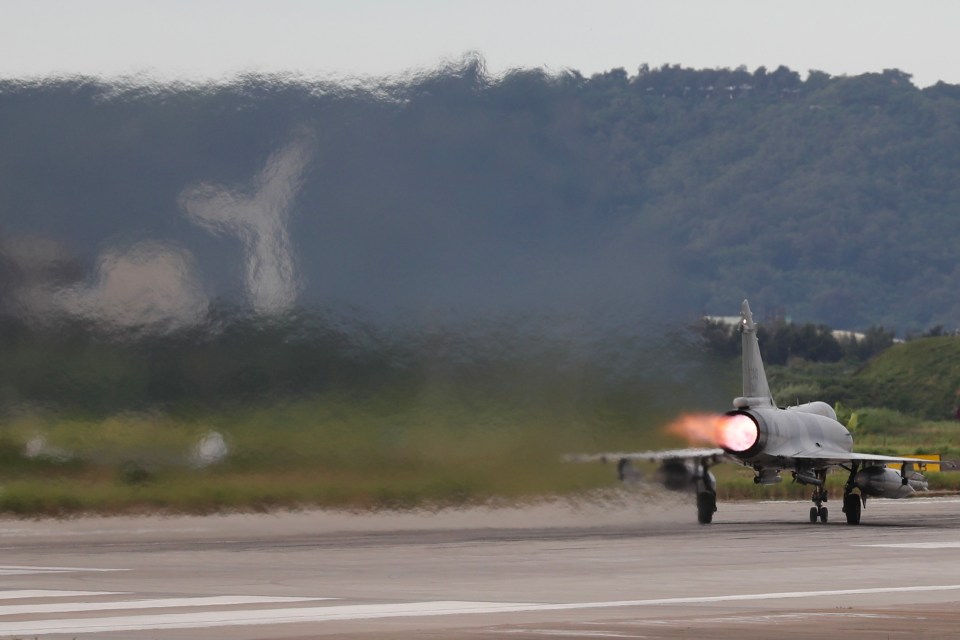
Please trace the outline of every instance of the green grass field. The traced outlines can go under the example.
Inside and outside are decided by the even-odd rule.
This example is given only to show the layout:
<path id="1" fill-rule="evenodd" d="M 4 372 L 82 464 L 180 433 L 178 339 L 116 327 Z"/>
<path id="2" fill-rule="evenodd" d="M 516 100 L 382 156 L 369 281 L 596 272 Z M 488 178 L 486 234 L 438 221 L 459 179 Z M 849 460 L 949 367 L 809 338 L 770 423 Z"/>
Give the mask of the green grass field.
<path id="1" fill-rule="evenodd" d="M 486 397 L 398 394 L 379 397 L 323 396 L 255 408 L 242 406 L 225 412 L 129 413 L 102 418 L 65 417 L 54 413 L 23 411 L 6 417 L 0 435 L 0 512 L 25 516 L 94 513 L 180 512 L 199 513 L 286 508 L 384 509 L 429 508 L 524 501 L 579 494 L 618 485 L 613 465 L 563 463 L 560 457 L 569 452 L 621 451 L 686 445 L 661 432 L 670 416 L 663 412 L 640 415 L 609 404 L 586 408 L 568 400 L 505 403 Z M 891 410 L 858 410 L 854 432 L 858 450 L 891 454 L 938 453 L 960 458 L 953 436 L 956 423 L 917 421 Z M 766 487 L 754 485 L 751 470 L 723 464 L 715 467 L 721 499 L 807 498 L 810 488 L 792 483 L 787 473 L 782 484 Z M 230 453 L 218 462 L 202 464 L 197 455 L 197 445 L 212 432 L 221 435 Z M 931 488 L 960 490 L 960 473 L 932 474 Z M 839 472 L 830 476 L 831 490 L 839 496 L 844 478 Z"/>

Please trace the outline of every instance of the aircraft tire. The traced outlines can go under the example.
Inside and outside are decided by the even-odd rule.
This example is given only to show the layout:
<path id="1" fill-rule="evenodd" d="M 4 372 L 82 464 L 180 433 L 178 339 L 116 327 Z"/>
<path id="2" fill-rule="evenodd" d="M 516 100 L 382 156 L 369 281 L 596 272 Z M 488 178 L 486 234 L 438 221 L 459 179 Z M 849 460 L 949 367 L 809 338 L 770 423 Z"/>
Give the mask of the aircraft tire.
<path id="1" fill-rule="evenodd" d="M 819 517 L 821 522 L 825 524 L 828 520 L 828 511 L 827 507 L 820 507 L 818 511 L 819 511 Z"/>
<path id="2" fill-rule="evenodd" d="M 861 501 L 859 496 L 855 494 L 849 494 L 844 497 L 844 510 L 846 517 L 847 525 L 857 525 L 860 523 L 861 511 Z"/>
<path id="3" fill-rule="evenodd" d="M 810 512 L 810 522 L 812 523 L 816 523 L 818 519 L 819 514 L 818 512 L 818 508 L 814 506 L 815 507 L 811 507 Z"/>
<path id="4" fill-rule="evenodd" d="M 711 524 L 713 515 L 716 510 L 716 496 L 708 492 L 699 492 L 697 496 L 698 522 L 701 524 Z"/>

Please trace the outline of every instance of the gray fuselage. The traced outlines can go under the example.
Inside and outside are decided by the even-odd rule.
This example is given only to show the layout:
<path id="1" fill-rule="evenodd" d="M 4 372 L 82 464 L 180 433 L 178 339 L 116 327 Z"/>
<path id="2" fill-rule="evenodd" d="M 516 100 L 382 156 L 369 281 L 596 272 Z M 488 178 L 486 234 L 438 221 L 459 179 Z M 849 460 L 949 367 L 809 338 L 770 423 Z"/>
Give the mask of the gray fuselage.
<path id="1" fill-rule="evenodd" d="M 743 452 L 730 452 L 749 466 L 764 468 L 796 468 L 795 456 L 802 454 L 810 455 L 822 452 L 826 458 L 832 454 L 852 452 L 853 438 L 849 431 L 835 419 L 833 409 L 825 403 L 816 402 L 785 409 L 769 406 L 749 407 L 736 410 L 732 414 L 746 414 L 758 425 L 758 437 L 754 446 Z"/>

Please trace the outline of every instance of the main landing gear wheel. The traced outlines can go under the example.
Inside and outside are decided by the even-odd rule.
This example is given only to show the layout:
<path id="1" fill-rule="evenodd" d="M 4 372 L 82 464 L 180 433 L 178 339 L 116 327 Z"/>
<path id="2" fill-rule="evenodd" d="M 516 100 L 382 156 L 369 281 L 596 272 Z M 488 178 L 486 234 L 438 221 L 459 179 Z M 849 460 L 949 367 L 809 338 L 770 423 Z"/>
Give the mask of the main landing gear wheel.
<path id="1" fill-rule="evenodd" d="M 828 511 L 827 507 L 819 507 L 819 518 L 822 523 L 826 524 L 828 520 Z"/>
<path id="2" fill-rule="evenodd" d="M 816 523 L 818 519 L 819 512 L 818 508 L 815 506 L 810 508 L 809 516 L 811 523 Z"/>
<path id="3" fill-rule="evenodd" d="M 716 511 L 716 495 L 708 492 L 699 492 L 697 496 L 698 522 L 701 524 L 708 524 L 712 522 L 713 515 Z"/>
<path id="4" fill-rule="evenodd" d="M 861 492 L 860 495 L 852 492 L 857 487 L 856 482 L 856 478 L 859 468 L 858 462 L 853 461 L 849 470 L 850 472 L 844 491 L 843 504 L 843 511 L 846 516 L 847 525 L 859 525 L 861 517 L 861 506 L 865 507 L 866 499 L 866 495 Z"/>
<path id="5" fill-rule="evenodd" d="M 860 523 L 861 513 L 861 499 L 859 495 L 851 493 L 844 496 L 844 505 L 843 510 L 846 516 L 847 525 L 857 525 Z"/>

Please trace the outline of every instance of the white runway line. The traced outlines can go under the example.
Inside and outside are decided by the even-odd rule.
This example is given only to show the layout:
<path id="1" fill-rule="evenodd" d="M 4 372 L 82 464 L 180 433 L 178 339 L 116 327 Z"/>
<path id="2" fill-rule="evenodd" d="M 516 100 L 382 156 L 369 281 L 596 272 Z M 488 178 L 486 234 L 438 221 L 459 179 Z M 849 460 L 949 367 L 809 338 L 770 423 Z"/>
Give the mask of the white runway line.
<path id="1" fill-rule="evenodd" d="M 583 638 L 588 637 L 641 639 L 649 637 L 641 635 L 630 635 L 613 632 L 575 630 L 553 629 L 497 629 L 490 632 L 500 635 L 532 635 L 556 637 L 566 637 Z"/>
<path id="2" fill-rule="evenodd" d="M 851 595 L 865 595 L 891 593 L 948 591 L 960 590 L 960 585 L 933 585 L 929 586 L 909 586 L 817 591 L 780 592 L 753 594 L 740 594 L 717 596 L 702 596 L 645 600 L 539 605 L 537 610 L 587 609 L 596 608 L 635 607 L 680 604 L 692 604 L 739 601 L 753 601 L 779 599 L 791 599 L 821 597 L 833 597 Z"/>
<path id="3" fill-rule="evenodd" d="M 419 617 L 478 614 L 515 613 L 688 604 L 847 596 L 892 593 L 950 591 L 960 590 L 959 585 L 901 586 L 858 589 L 741 594 L 601 602 L 563 603 L 519 603 L 452 601 L 328 606 L 249 610 L 203 611 L 184 613 L 38 620 L 34 621 L 0 621 L 0 635 L 78 634 L 123 631 L 165 630 L 274 624 L 307 623 L 405 617 Z"/>
<path id="4" fill-rule="evenodd" d="M 98 618 L 83 618 L 51 620 L 0 622 L 0 635 L 59 633 L 66 634 L 101 633 L 117 631 L 167 630 L 291 623 L 310 623 L 346 620 L 363 620 L 380 618 L 472 614 L 534 610 L 535 604 L 455 602 L 435 602 L 291 608 L 269 610 L 203 612 Z"/>
<path id="5" fill-rule="evenodd" d="M 862 547 L 885 548 L 912 549 L 941 549 L 960 548 L 960 542 L 955 541 L 949 542 L 927 542 L 905 543 L 886 543 L 864 544 L 857 544 L 852 546 Z"/>
<path id="6" fill-rule="evenodd" d="M 648 625 L 675 626 L 687 626 L 694 622 L 699 626 L 706 625 L 729 624 L 751 624 L 768 626 L 787 621 L 855 619 L 853 620 L 912 620 L 921 621 L 922 617 L 911 615 L 897 615 L 866 613 L 847 612 L 806 612 L 783 614 L 761 614 L 749 616 L 730 616 L 707 618 L 699 617 L 682 619 L 662 620 L 646 619 L 627 622 L 611 622 L 603 624 L 622 626 L 626 624 L 633 625 L 639 624 Z"/>
<path id="7" fill-rule="evenodd" d="M 730 616 L 710 618 L 696 618 L 695 623 L 700 624 L 720 624 L 729 623 L 736 624 L 749 623 L 766 625 L 788 620 L 792 621 L 824 618 L 829 619 L 888 619 L 895 620 L 904 618 L 904 616 L 884 614 L 848 612 L 799 612 L 801 613 L 778 614 L 764 614 L 749 616 Z M 690 621 L 661 621 L 665 624 L 685 624 Z"/>
<path id="8" fill-rule="evenodd" d="M 89 572 L 100 572 L 125 571 L 128 569 L 107 569 L 97 568 L 63 567 L 33 566 L 8 565 L 0 565 L 0 576 L 45 574 L 56 573 Z"/>
<path id="9" fill-rule="evenodd" d="M 934 498 L 929 498 L 888 499 L 884 498 L 871 498 L 868 502 L 871 507 L 891 506 L 900 507 L 908 505 L 915 506 L 937 504 L 935 505 L 952 504 L 960 504 L 960 499 L 954 498 Z M 811 500 L 758 500 L 756 504 L 810 504 Z"/>
<path id="10" fill-rule="evenodd" d="M 52 603 L 29 605 L 12 605 L 0 606 L 0 616 L 20 615 L 42 613 L 59 613 L 95 611 L 167 608 L 176 608 L 270 604 L 284 604 L 328 600 L 332 598 L 302 597 L 240 596 L 211 596 L 207 597 L 170 598 L 86 603 L 82 602 L 72 603 Z"/>
<path id="11" fill-rule="evenodd" d="M 0 600 L 39 598 L 54 598 L 77 597 L 106 596 L 126 595 L 127 592 L 76 591 L 52 590 L 0 590 Z"/>

